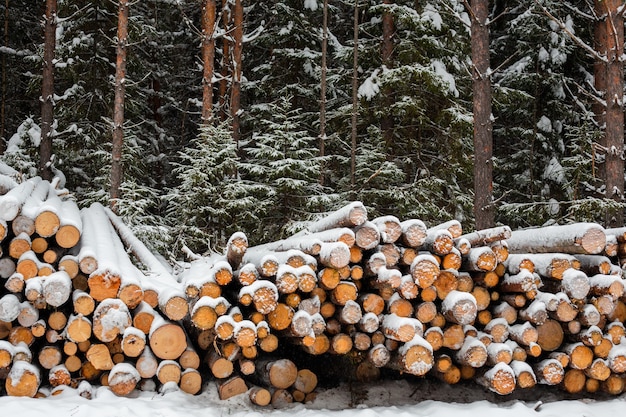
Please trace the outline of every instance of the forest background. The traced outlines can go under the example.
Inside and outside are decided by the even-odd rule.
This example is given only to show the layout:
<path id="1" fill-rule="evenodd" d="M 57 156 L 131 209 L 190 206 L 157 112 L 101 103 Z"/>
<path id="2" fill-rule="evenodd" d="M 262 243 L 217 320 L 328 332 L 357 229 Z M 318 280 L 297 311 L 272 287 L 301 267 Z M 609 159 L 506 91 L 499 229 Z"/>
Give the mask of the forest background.
<path id="1" fill-rule="evenodd" d="M 96 201 L 112 206 L 152 249 L 171 259 L 221 248 L 234 231 L 243 231 L 253 246 L 291 234 L 318 213 L 329 212 L 355 199 L 364 202 L 369 216 L 394 215 L 400 219 L 417 218 L 431 225 L 454 218 L 470 229 L 505 223 L 513 228 L 592 220 L 611 227 L 623 223 L 624 147 L 623 91 L 624 1 L 609 0 L 471 0 L 144 0 L 131 2 L 104 0 L 4 0 L 0 6 L 4 22 L 1 52 L 0 159 L 25 177 L 55 177 L 72 192 L 81 207 Z"/>

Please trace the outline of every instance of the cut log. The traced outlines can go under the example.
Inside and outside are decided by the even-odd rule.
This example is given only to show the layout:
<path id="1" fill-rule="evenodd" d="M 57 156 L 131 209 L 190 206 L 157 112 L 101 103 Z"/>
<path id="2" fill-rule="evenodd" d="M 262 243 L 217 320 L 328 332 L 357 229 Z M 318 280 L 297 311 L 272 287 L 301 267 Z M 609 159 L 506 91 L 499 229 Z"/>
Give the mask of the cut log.
<path id="1" fill-rule="evenodd" d="M 375 224 L 378 229 L 380 234 L 380 238 L 381 242 L 386 243 L 393 243 L 397 241 L 401 236 L 403 231 L 401 224 L 397 217 L 389 215 L 387 216 L 382 216 L 375 218 L 371 220 L 373 224 Z"/>
<path id="2" fill-rule="evenodd" d="M 419 335 L 415 335 L 413 339 L 401 346 L 396 353 L 395 351 L 390 362 L 385 366 L 417 376 L 422 376 L 428 373 L 432 368 L 435 362 L 432 348 L 430 344 Z"/>
<path id="3" fill-rule="evenodd" d="M 591 223 L 574 223 L 576 224 L 549 226 L 531 229 L 517 230 L 512 232 L 510 237 L 507 241 L 511 253 L 547 253 L 545 252 L 576 254 L 598 254 L 602 252 L 606 245 L 606 236 L 603 228 L 597 224 Z"/>
<path id="4" fill-rule="evenodd" d="M 515 373 L 509 365 L 502 363 L 498 363 L 492 368 L 485 372 L 483 376 L 477 380 L 490 390 L 500 395 L 507 395 L 512 393 L 516 386 L 516 382 Z"/>
<path id="5" fill-rule="evenodd" d="M 184 352 L 187 347 L 187 338 L 184 331 L 180 325 L 166 320 L 159 316 L 155 316 L 148 337 L 150 347 L 153 354 L 157 357 L 164 360 L 173 360 L 178 358 Z"/>
<path id="6" fill-rule="evenodd" d="M 423 221 L 416 219 L 412 219 L 410 220 L 406 220 L 401 223 L 402 234 L 401 239 L 404 244 L 411 248 L 418 248 L 422 246 L 426 238 L 426 233 L 427 229 Z"/>
<path id="7" fill-rule="evenodd" d="M 298 370 L 294 362 L 288 359 L 258 359 L 255 375 L 263 386 L 270 387 L 274 387 L 278 389 L 285 389 L 294 384 L 298 377 Z"/>
<path id="8" fill-rule="evenodd" d="M 119 396 L 128 396 L 135 388 L 141 379 L 139 373 L 135 367 L 128 363 L 118 363 L 111 370 L 108 377 L 108 385 L 113 393 Z"/>
<path id="9" fill-rule="evenodd" d="M 8 395 L 12 396 L 33 397 L 37 394 L 41 381 L 41 375 L 39 370 L 36 366 L 24 361 L 17 361 L 12 366 L 6 379 L 5 385 L 5 389 Z"/>
<path id="10" fill-rule="evenodd" d="M 472 247 L 487 246 L 492 243 L 495 242 L 509 239 L 511 235 L 511 228 L 508 226 L 499 226 L 497 227 L 479 230 L 471 233 L 464 234 L 456 238 L 455 239 L 455 243 L 462 239 L 466 239 Z"/>
<path id="11" fill-rule="evenodd" d="M 541 347 L 543 351 L 550 352 L 557 350 L 562 345 L 564 337 L 563 329 L 559 322 L 552 320 L 546 320 L 544 323 L 536 327 L 538 336 L 536 341 Z"/>
<path id="12" fill-rule="evenodd" d="M 472 294 L 460 292 L 453 289 L 442 302 L 442 312 L 445 317 L 452 322 L 463 325 L 472 323 L 475 319 L 477 314 L 477 309 L 476 300 Z"/>
<path id="13" fill-rule="evenodd" d="M 182 391 L 189 394 L 194 395 L 200 392 L 202 388 L 202 376 L 200 372 L 196 369 L 190 368 L 182 370 L 179 386 Z"/>
<path id="14" fill-rule="evenodd" d="M 261 387 L 255 386 L 250 389 L 248 394 L 251 402 L 256 405 L 261 406 L 267 406 L 271 401 L 272 394 L 268 389 Z"/>
<path id="15" fill-rule="evenodd" d="M 173 383 L 178 385 L 180 381 L 182 371 L 179 363 L 175 361 L 171 360 L 164 360 L 159 363 L 157 370 L 156 376 L 158 380 L 161 384 Z"/>

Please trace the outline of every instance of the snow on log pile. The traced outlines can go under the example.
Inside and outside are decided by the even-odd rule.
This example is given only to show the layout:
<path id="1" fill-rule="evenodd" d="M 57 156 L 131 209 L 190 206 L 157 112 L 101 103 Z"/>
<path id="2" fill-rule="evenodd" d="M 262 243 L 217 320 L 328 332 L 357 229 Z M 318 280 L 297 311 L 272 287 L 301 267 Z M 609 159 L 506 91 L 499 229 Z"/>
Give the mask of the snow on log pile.
<path id="1" fill-rule="evenodd" d="M 0 276 L 4 283 L 0 296 L 0 374 L 6 394 L 33 397 L 75 388 L 87 397 L 93 394 L 92 385 L 105 385 L 122 397 L 137 389 L 179 390 L 196 395 L 208 380 L 216 383 L 221 399 L 245 393 L 254 405 L 281 407 L 294 401 L 305 402 L 314 397 L 319 380 L 373 381 L 390 372 L 437 379 L 451 384 L 470 379 L 501 395 L 542 385 L 558 386 L 570 393 L 624 393 L 626 377 L 626 298 L 621 266 L 626 256 L 626 228 L 606 229 L 591 222 L 512 231 L 507 225 L 465 233 L 455 220 L 427 227 L 424 221 L 387 216 L 369 219 L 364 205 L 356 201 L 311 223 L 305 230 L 285 239 L 251 247 L 244 233 L 233 233 L 223 253 L 195 259 L 176 274 L 149 250 L 115 214 L 98 203 L 79 211 L 77 204 L 41 178 L 32 178 L 12 188 L 0 197 Z"/>

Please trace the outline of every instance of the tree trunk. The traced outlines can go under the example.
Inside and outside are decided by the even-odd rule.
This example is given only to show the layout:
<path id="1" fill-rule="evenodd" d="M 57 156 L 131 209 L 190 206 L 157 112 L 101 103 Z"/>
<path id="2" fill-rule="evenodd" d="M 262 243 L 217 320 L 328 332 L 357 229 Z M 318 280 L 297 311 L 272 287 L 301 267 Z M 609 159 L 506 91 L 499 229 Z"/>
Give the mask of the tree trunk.
<path id="1" fill-rule="evenodd" d="M 607 16 L 606 21 L 606 55 L 607 59 L 606 78 L 606 118 L 605 141 L 606 152 L 605 167 L 605 176 L 606 198 L 611 199 L 619 203 L 623 202 L 624 184 L 624 113 L 623 104 L 624 70 L 621 58 L 624 47 L 624 22 L 623 11 L 619 10 L 624 2 L 615 0 L 601 2 L 605 4 Z M 617 208 L 608 211 L 606 215 L 605 227 L 615 227 L 623 224 L 623 209 Z"/>
<path id="2" fill-rule="evenodd" d="M 350 180 L 351 189 L 354 193 L 356 178 L 356 158 L 357 136 L 358 95 L 358 32 L 359 28 L 358 19 L 359 13 L 358 0 L 355 0 L 353 30 L 353 62 L 352 85 L 352 104 L 351 127 L 351 159 Z"/>
<path id="3" fill-rule="evenodd" d="M 319 154 L 322 159 L 325 155 L 326 127 L 326 106 L 327 102 L 326 98 L 327 82 L 326 74 L 327 72 L 327 54 L 328 32 L 328 0 L 324 0 L 323 11 L 323 24 L 322 28 L 323 32 L 322 39 L 322 54 L 321 71 L 320 90 L 321 88 L 320 97 L 320 122 L 319 145 Z M 319 181 L 321 185 L 324 185 L 325 180 L 324 175 L 324 167 L 322 166 L 320 170 L 320 177 Z"/>
<path id="4" fill-rule="evenodd" d="M 243 6 L 241 0 L 235 0 L 233 15 L 233 20 L 234 24 L 233 31 L 233 37 L 232 72 L 231 103 L 231 112 L 234 143 L 238 146 L 240 135 L 240 102 L 242 71 L 243 26 Z"/>
<path id="5" fill-rule="evenodd" d="M 384 113 L 381 119 L 381 128 L 386 147 L 388 158 L 392 159 L 395 154 L 393 147 L 393 135 L 394 121 L 390 110 L 394 100 L 391 89 L 387 86 L 383 91 L 383 101 Z M 382 28 L 383 32 L 381 52 L 382 58 L 382 65 L 387 68 L 391 68 L 393 64 L 392 60 L 393 56 L 393 39 L 395 30 L 394 23 L 394 18 L 392 14 L 385 10 L 382 17 Z M 391 5 L 395 2 L 392 0 L 384 0 L 383 3 Z"/>
<path id="6" fill-rule="evenodd" d="M 120 197 L 120 190 L 123 174 L 122 158 L 124 111 L 126 67 L 126 63 L 129 9 L 129 4 L 127 0 L 120 0 L 118 11 L 117 50 L 115 84 L 114 112 L 113 117 L 112 152 L 111 179 L 111 187 L 110 191 L 111 205 L 112 210 L 116 211 L 118 201 Z"/>
<path id="7" fill-rule="evenodd" d="M 494 227 L 494 209 L 492 202 L 493 183 L 492 178 L 493 167 L 492 156 L 491 85 L 490 80 L 488 10 L 488 0 L 472 0 L 470 13 L 472 17 L 471 24 L 471 41 L 472 59 L 474 134 L 474 206 L 475 226 L 477 230 Z"/>
<path id="8" fill-rule="evenodd" d="M 42 83 L 41 114 L 42 119 L 41 126 L 40 156 L 39 167 L 39 172 L 42 178 L 49 180 L 53 177 L 50 165 L 52 156 L 52 132 L 53 116 L 54 74 L 54 58 L 56 43 L 56 26 L 57 0 L 47 0 L 44 27 L 44 53 Z"/>
<path id="9" fill-rule="evenodd" d="M 2 101 L 0 107 L 0 139 L 0 154 L 4 154 L 7 145 L 4 139 L 5 135 L 6 117 L 7 84 L 7 69 L 6 54 L 2 54 Z M 5 0 L 4 32 L 4 46 L 8 48 L 9 42 L 9 0 Z"/>
<path id="10" fill-rule="evenodd" d="M 228 77 L 227 77 L 230 65 L 230 44 L 229 37 L 223 36 L 221 38 L 223 43 L 222 48 L 221 77 L 219 85 L 219 109 L 221 120 L 226 120 L 228 114 L 226 97 L 228 88 Z M 230 18 L 231 16 L 230 9 L 228 5 L 228 0 L 222 0 L 222 21 L 224 26 L 223 28 L 226 33 L 229 33 L 230 29 Z"/>
<path id="11" fill-rule="evenodd" d="M 202 84 L 203 88 L 202 122 L 206 124 L 212 119 L 213 95 L 213 80 L 214 65 L 215 49 L 214 32 L 216 20 L 216 4 L 215 0 L 205 0 L 203 5 L 202 26 L 203 37 L 202 38 L 202 50 L 203 72 Z"/>

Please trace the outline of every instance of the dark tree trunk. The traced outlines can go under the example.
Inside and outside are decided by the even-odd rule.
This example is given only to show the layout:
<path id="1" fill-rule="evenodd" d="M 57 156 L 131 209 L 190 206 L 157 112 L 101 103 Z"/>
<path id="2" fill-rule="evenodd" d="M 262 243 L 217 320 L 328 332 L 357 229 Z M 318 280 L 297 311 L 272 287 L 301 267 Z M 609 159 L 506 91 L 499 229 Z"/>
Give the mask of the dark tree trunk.
<path id="1" fill-rule="evenodd" d="M 6 111 L 7 87 L 7 69 L 6 54 L 2 54 L 2 101 L 0 109 L 0 154 L 4 154 L 7 144 L 5 139 Z M 4 32 L 4 46 L 8 48 L 9 40 L 9 0 L 5 0 Z"/>
<path id="2" fill-rule="evenodd" d="M 233 31 L 233 37 L 232 76 L 231 99 L 231 112 L 233 132 L 233 138 L 238 147 L 240 136 L 240 120 L 242 65 L 243 33 L 243 9 L 242 0 L 235 0 L 233 15 L 233 20 L 234 24 Z"/>
<path id="3" fill-rule="evenodd" d="M 623 12 L 619 10 L 622 5 L 623 1 L 619 0 L 604 0 L 606 11 L 606 55 L 607 59 L 606 82 L 606 118 L 605 141 L 606 152 L 605 165 L 605 175 L 606 197 L 620 203 L 623 202 L 624 184 L 624 112 L 623 108 L 624 64 L 621 58 L 624 48 L 624 21 Z M 622 226 L 624 217 L 622 208 L 608 211 L 605 223 L 606 227 L 613 227 Z"/>
<path id="4" fill-rule="evenodd" d="M 394 102 L 393 92 L 387 86 L 383 91 L 383 115 L 381 119 L 381 128 L 389 158 L 392 160 L 395 154 L 393 139 L 394 120 L 390 110 Z M 394 35 L 395 31 L 394 18 L 392 14 L 385 10 L 382 19 L 382 31 L 383 29 L 381 52 L 383 66 L 390 69 L 393 65 Z M 383 3 L 387 5 L 393 4 L 395 0 L 384 0 Z"/>
<path id="5" fill-rule="evenodd" d="M 212 119 L 213 105 L 213 81 L 215 50 L 214 29 L 216 21 L 216 4 L 215 0 L 205 0 L 203 5 L 202 22 L 202 51 L 203 73 L 202 83 L 203 91 L 202 118 L 202 122 L 206 124 Z"/>
<path id="6" fill-rule="evenodd" d="M 41 120 L 40 157 L 38 171 L 42 178 L 49 180 L 52 178 L 51 162 L 52 154 L 52 128 L 54 113 L 54 105 L 53 101 L 54 91 L 54 61 L 56 38 L 57 0 L 46 0 L 46 8 L 44 26 L 44 52 L 42 82 L 41 113 L 42 120 Z"/>
<path id="7" fill-rule="evenodd" d="M 356 159 L 357 137 L 357 126 L 358 104 L 358 38 L 359 24 L 358 20 L 359 15 L 358 0 L 355 0 L 353 30 L 353 62 L 352 85 L 352 100 L 351 135 L 351 165 L 350 178 L 351 190 L 355 192 L 356 174 Z"/>
<path id="8" fill-rule="evenodd" d="M 227 105 L 228 103 L 227 97 L 228 85 L 228 74 L 230 66 L 230 44 L 228 36 L 222 36 L 222 46 L 221 77 L 219 85 L 219 107 L 220 117 L 222 121 L 227 119 L 228 115 Z M 222 19 L 224 32 L 229 34 L 230 28 L 230 21 L 231 15 L 229 7 L 228 0 L 222 0 Z"/>
<path id="9" fill-rule="evenodd" d="M 323 9 L 323 19 L 322 28 L 323 32 L 322 39 L 322 54 L 320 87 L 321 91 L 320 96 L 320 122 L 319 145 L 319 154 L 322 159 L 325 155 L 326 129 L 326 106 L 327 102 L 326 98 L 327 84 L 326 73 L 327 75 L 327 54 L 328 32 L 328 0 L 324 0 Z M 324 166 L 322 166 L 320 170 L 320 184 L 324 185 L 325 180 L 324 171 Z"/>
<path id="10" fill-rule="evenodd" d="M 493 151 L 491 109 L 491 84 L 489 70 L 490 65 L 489 46 L 488 9 L 488 0 L 472 0 L 470 13 L 471 17 L 471 42 L 473 90 L 474 144 L 474 206 L 475 226 L 477 230 L 493 227 L 494 223 L 493 188 L 493 168 L 492 155 Z"/>
<path id="11" fill-rule="evenodd" d="M 118 10 L 118 21 L 116 59 L 115 92 L 113 118 L 112 151 L 111 180 L 111 187 L 110 191 L 111 205 L 112 210 L 116 212 L 117 206 L 117 202 L 120 197 L 120 191 L 123 175 L 122 155 L 125 93 L 126 63 L 128 28 L 129 9 L 128 0 L 120 0 Z"/>

